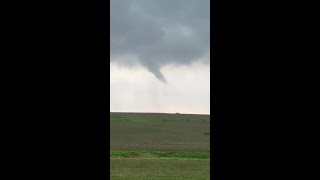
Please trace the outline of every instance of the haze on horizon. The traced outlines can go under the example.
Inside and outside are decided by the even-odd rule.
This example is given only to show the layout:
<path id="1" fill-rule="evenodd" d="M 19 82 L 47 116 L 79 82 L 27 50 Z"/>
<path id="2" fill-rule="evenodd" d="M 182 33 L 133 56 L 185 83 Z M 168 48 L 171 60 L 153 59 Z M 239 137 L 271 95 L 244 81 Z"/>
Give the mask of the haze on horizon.
<path id="1" fill-rule="evenodd" d="M 210 114 L 210 0 L 111 0 L 110 29 L 110 102 L 111 112 L 150 112 L 200 114 Z"/>

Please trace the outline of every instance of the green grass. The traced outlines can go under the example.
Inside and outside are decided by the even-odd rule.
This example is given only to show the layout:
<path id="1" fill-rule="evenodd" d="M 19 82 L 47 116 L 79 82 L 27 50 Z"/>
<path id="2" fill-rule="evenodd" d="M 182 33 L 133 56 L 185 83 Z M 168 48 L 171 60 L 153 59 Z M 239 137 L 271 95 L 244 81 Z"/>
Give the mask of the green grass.
<path id="1" fill-rule="evenodd" d="M 112 150 L 141 151 L 152 151 L 175 152 L 210 152 L 210 130 L 210 115 L 195 115 L 173 114 L 148 114 L 116 113 L 110 113 L 110 120 L 111 131 L 110 136 L 110 145 Z"/>
<path id="2" fill-rule="evenodd" d="M 208 153 L 204 153 L 186 152 L 154 152 L 136 151 L 116 151 L 112 150 L 110 154 L 110 157 L 119 158 L 184 158 L 203 159 L 210 159 L 210 154 Z"/>
<path id="3" fill-rule="evenodd" d="M 111 165 L 110 176 L 110 180 L 179 180 L 183 179 L 192 180 L 206 180 L 210 179 L 210 161 L 201 159 L 161 159 L 155 158 L 148 159 L 140 158 L 142 159 L 127 158 L 123 159 L 111 158 L 110 167 Z"/>
<path id="4" fill-rule="evenodd" d="M 172 179 L 188 179 L 201 180 L 210 179 L 210 115 L 162 114 L 125 113 L 124 113 L 110 113 L 111 139 L 111 152 L 110 154 L 111 160 L 110 164 L 111 180 L 129 180 Z"/>

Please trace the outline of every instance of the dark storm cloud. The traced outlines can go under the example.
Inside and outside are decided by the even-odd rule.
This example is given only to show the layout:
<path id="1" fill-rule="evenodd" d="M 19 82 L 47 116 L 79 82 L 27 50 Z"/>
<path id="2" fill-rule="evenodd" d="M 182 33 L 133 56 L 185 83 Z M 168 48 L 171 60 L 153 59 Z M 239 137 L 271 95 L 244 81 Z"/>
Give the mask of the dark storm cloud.
<path id="1" fill-rule="evenodd" d="M 111 61 L 116 58 L 118 63 L 126 65 L 133 63 L 126 60 L 120 60 L 119 56 L 128 55 L 138 57 L 138 61 L 134 63 L 143 65 L 159 79 L 165 82 L 165 79 L 160 71 L 161 67 L 168 64 L 181 65 L 187 65 L 197 60 L 209 52 L 210 46 L 210 0 L 111 0 L 110 37 Z M 205 63 L 210 63 L 208 59 Z"/>

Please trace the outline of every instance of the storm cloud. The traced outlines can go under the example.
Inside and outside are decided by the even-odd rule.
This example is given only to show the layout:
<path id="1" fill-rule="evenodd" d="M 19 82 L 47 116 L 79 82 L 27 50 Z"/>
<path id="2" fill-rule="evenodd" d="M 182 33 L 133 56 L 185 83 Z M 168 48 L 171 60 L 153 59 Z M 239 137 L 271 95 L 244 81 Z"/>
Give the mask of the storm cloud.
<path id="1" fill-rule="evenodd" d="M 166 82 L 165 78 L 160 69 L 166 65 L 188 65 L 197 62 L 209 64 L 211 58 L 202 58 L 210 56 L 210 0 L 111 0 L 110 15 L 110 48 L 111 53 L 110 62 L 114 62 L 118 64 L 126 66 L 141 65 L 144 67 L 160 80 Z"/>

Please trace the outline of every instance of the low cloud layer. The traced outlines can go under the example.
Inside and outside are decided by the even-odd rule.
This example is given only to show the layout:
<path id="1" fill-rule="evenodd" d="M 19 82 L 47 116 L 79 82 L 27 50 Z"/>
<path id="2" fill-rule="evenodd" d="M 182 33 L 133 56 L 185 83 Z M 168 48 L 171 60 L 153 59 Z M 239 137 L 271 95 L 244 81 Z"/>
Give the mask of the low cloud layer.
<path id="1" fill-rule="evenodd" d="M 150 71 L 156 77 L 161 81 L 166 82 L 165 78 L 160 69 L 166 65 L 188 65 L 198 61 L 202 63 L 210 63 L 210 58 L 204 58 L 202 57 L 210 55 L 210 0 L 111 0 L 110 29 L 110 42 L 111 54 L 110 61 L 126 66 L 141 65 Z"/>

